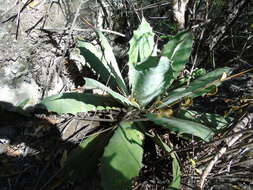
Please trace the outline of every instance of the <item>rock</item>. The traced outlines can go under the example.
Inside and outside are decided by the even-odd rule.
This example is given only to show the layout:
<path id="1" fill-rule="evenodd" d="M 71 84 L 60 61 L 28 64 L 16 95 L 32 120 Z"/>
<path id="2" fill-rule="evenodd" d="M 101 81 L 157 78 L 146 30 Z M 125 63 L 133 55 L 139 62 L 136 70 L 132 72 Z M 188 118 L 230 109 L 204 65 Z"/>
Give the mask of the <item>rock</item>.
<path id="1" fill-rule="evenodd" d="M 38 86 L 33 79 L 28 76 L 28 72 L 27 65 L 17 61 L 17 62 L 10 63 L 6 64 L 1 67 L 0 68 L 0 101 L 8 102 L 14 104 L 12 105 L 17 105 L 23 101 L 27 99 L 30 99 L 29 103 L 32 104 L 38 103 L 37 102 L 40 96 L 39 88 Z"/>
<path id="2" fill-rule="evenodd" d="M 7 145 L 5 144 L 0 143 L 0 155 L 6 153 L 8 149 Z"/>

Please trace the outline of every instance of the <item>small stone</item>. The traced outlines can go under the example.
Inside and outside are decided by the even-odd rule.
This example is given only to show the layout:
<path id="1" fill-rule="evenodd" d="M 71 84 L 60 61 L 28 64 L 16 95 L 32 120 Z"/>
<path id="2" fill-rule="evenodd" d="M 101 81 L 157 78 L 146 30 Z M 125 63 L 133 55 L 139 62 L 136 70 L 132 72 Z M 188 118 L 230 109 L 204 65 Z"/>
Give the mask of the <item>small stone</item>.
<path id="1" fill-rule="evenodd" d="M 6 153 L 8 149 L 6 144 L 4 144 L 0 143 L 0 154 L 2 154 Z"/>

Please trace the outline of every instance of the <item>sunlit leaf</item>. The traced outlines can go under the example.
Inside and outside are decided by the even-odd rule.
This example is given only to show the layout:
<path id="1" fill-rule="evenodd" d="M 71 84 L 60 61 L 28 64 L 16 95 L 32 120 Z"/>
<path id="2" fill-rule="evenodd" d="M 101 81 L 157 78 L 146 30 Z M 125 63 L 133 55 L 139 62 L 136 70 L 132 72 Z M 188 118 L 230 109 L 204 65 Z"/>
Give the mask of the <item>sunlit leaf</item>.
<path id="1" fill-rule="evenodd" d="M 116 130 L 105 149 L 104 153 L 101 160 L 101 168 L 100 170 L 102 187 L 106 190 L 124 190 L 131 189 L 132 181 L 134 177 L 138 176 L 139 171 L 142 167 L 143 148 L 142 148 L 144 137 L 143 133 L 139 130 L 135 123 L 131 122 L 123 122 L 118 125 Z"/>
<path id="2" fill-rule="evenodd" d="M 147 114 L 146 117 L 158 125 L 160 125 L 172 131 L 179 132 L 177 133 L 184 134 L 188 134 L 193 135 L 199 137 L 205 141 L 208 141 L 213 137 L 214 133 L 211 129 L 202 124 L 187 120 L 180 119 L 173 117 L 168 118 L 166 117 L 160 117 L 155 114 Z"/>
<path id="3" fill-rule="evenodd" d="M 106 62 L 110 68 L 112 73 L 113 74 L 115 78 L 119 88 L 123 91 L 124 95 L 129 95 L 127 87 L 124 81 L 122 76 L 117 62 L 113 52 L 112 48 L 109 43 L 108 41 L 101 31 L 97 31 L 97 35 L 98 35 L 100 42 L 100 46 L 101 44 L 102 48 Z"/>
<path id="4" fill-rule="evenodd" d="M 177 78 L 182 70 L 184 69 L 185 65 L 188 61 L 189 58 L 191 54 L 193 42 L 193 38 L 192 34 L 186 31 L 184 31 L 179 33 L 175 36 L 165 45 L 164 46 L 161 55 L 165 56 L 169 59 L 171 63 L 171 67 L 169 68 L 166 80 L 166 87 L 168 87 L 171 85 L 175 78 Z"/>
<path id="5" fill-rule="evenodd" d="M 98 88 L 105 91 L 105 92 L 109 94 L 117 100 L 124 105 L 131 106 L 139 107 L 138 106 L 138 105 L 133 103 L 127 98 L 120 94 L 107 87 L 101 83 L 93 79 L 88 78 L 84 78 L 86 82 L 86 85 L 90 87 Z"/>
<path id="6" fill-rule="evenodd" d="M 184 32 L 178 34 L 170 41 L 166 44 L 162 52 L 162 57 L 150 57 L 146 59 L 140 63 L 134 64 L 134 70 L 132 78 L 132 95 L 142 107 L 146 106 L 148 104 L 156 97 L 162 94 L 169 86 L 179 74 L 183 69 L 185 64 L 186 64 L 191 53 L 192 45 L 193 42 L 191 34 Z"/>
<path id="7" fill-rule="evenodd" d="M 216 114 L 214 114 L 199 112 L 191 110 L 180 110 L 177 114 L 176 112 L 176 116 L 183 119 L 187 119 L 196 122 L 201 123 L 207 126 L 213 128 L 211 129 L 218 130 L 223 129 L 227 127 L 232 123 L 233 119 L 234 118 L 228 117 L 224 118 L 226 117 Z"/>
<path id="8" fill-rule="evenodd" d="M 88 63 L 88 64 L 96 73 L 99 77 L 99 80 L 113 89 L 117 89 L 118 84 L 117 83 L 115 77 L 112 72 L 111 69 L 106 62 L 105 58 L 101 51 L 96 48 L 95 46 L 90 43 L 81 41 L 79 41 L 78 47 L 79 47 L 81 55 L 83 56 Z"/>
<path id="9" fill-rule="evenodd" d="M 74 114 L 80 112 L 85 112 L 99 110 L 110 109 L 114 107 L 118 107 L 119 105 L 118 103 L 114 101 L 111 97 L 105 96 L 96 95 L 87 93 L 66 93 L 64 94 L 59 94 L 51 96 L 48 97 L 42 100 L 38 106 L 39 106 L 46 109 L 50 112 L 63 113 L 70 113 Z"/>
<path id="10" fill-rule="evenodd" d="M 132 95 L 137 101 L 140 105 L 144 107 L 145 106 L 149 103 L 156 97 L 160 95 L 165 89 L 166 82 L 167 72 L 170 66 L 170 62 L 168 58 L 164 57 L 158 58 L 160 57 L 149 57 L 148 59 L 134 67 L 136 68 L 135 77 L 134 83 L 132 91 Z"/>
<path id="11" fill-rule="evenodd" d="M 154 50 L 155 45 L 154 40 L 154 34 L 151 27 L 144 17 L 143 17 L 141 23 L 136 31 L 135 30 L 133 36 L 129 42 L 130 46 L 128 54 L 129 56 L 129 60 L 128 64 L 129 68 L 129 86 L 132 86 L 135 76 L 135 70 L 134 65 L 138 63 L 143 61 L 151 55 Z M 154 52 L 153 56 L 156 53 Z"/>
<path id="12" fill-rule="evenodd" d="M 177 101 L 187 97 L 188 98 L 194 98 L 202 95 L 207 93 L 208 92 L 213 89 L 213 86 L 216 87 L 220 85 L 221 84 L 221 80 L 220 79 L 224 72 L 228 73 L 231 72 L 231 68 L 230 68 L 224 67 L 226 68 L 217 69 L 213 71 L 208 73 L 205 75 L 201 77 L 196 79 L 187 86 L 182 87 L 169 92 L 169 96 L 164 99 L 163 102 L 158 108 L 162 108 Z"/>
<path id="13" fill-rule="evenodd" d="M 132 39 L 129 41 L 130 47 L 128 54 L 129 54 L 129 64 L 135 64 L 144 60 L 151 55 L 155 45 L 154 40 L 154 32 L 153 32 L 151 27 L 144 17 L 143 16 L 142 21 L 137 30 L 135 31 L 134 32 Z"/>
<path id="14" fill-rule="evenodd" d="M 116 91 L 117 87 L 121 89 L 123 93 L 128 94 L 127 89 L 120 72 L 115 58 L 113 54 L 112 50 L 108 42 L 104 36 L 101 32 L 98 32 L 101 42 L 102 47 L 103 45 L 103 52 L 90 43 L 79 41 L 79 47 L 81 54 L 86 60 L 90 66 L 96 73 L 100 78 L 98 79 L 100 80 L 105 84 L 106 84 Z"/>

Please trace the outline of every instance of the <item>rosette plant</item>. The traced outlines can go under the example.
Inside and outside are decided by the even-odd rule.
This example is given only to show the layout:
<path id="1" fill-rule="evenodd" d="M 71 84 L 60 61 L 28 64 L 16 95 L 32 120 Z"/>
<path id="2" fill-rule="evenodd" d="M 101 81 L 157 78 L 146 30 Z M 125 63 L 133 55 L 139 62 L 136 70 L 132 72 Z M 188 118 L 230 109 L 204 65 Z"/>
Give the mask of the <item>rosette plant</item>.
<path id="1" fill-rule="evenodd" d="M 122 190 L 131 189 L 134 178 L 138 176 L 139 172 L 143 165 L 142 161 L 144 149 L 143 145 L 146 135 L 152 139 L 166 151 L 170 151 L 170 147 L 163 142 L 157 135 L 152 135 L 148 133 L 146 125 L 150 121 L 149 125 L 160 126 L 183 136 L 192 135 L 201 140 L 209 141 L 214 134 L 215 130 L 205 125 L 200 119 L 198 123 L 192 119 L 187 120 L 173 115 L 173 106 L 188 99 L 190 100 L 194 98 L 205 94 L 222 83 L 225 73 L 230 73 L 230 68 L 224 68 L 213 71 L 193 80 L 188 84 L 178 86 L 174 83 L 182 72 L 189 60 L 191 54 L 193 43 L 193 37 L 191 33 L 187 31 L 180 32 L 167 42 L 160 51 L 157 48 L 154 41 L 155 35 L 149 23 L 143 18 L 141 23 L 130 41 L 128 67 L 129 69 L 128 76 L 122 76 L 111 46 L 105 36 L 99 30 L 97 33 L 101 49 L 87 42 L 80 41 L 78 46 L 80 50 L 80 54 L 85 58 L 86 64 L 98 75 L 98 80 L 90 78 L 85 78 L 85 86 L 88 88 L 101 89 L 104 93 L 103 95 L 88 93 L 89 92 L 57 94 L 46 98 L 39 103 L 52 112 L 63 113 L 70 113 L 75 114 L 79 112 L 86 112 L 100 110 L 109 110 L 118 107 L 126 108 L 126 116 L 119 119 L 111 130 L 91 135 L 80 143 L 78 150 L 73 151 L 69 158 L 66 165 L 67 171 L 73 175 L 81 177 L 87 177 L 98 170 L 101 178 L 101 186 L 106 190 Z M 180 169 L 176 155 L 173 153 L 169 155 L 172 157 L 173 178 L 169 188 L 180 189 Z"/>

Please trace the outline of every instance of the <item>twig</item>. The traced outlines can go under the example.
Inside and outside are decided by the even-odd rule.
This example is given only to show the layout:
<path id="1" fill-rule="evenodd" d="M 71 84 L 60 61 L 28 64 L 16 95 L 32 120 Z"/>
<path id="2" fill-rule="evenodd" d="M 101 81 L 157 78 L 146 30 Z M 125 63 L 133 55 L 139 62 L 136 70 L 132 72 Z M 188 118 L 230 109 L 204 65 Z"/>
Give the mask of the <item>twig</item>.
<path id="1" fill-rule="evenodd" d="M 87 117 L 87 116 L 83 118 L 74 118 L 78 120 L 88 121 L 92 121 L 105 122 L 114 122 L 118 121 L 115 119 L 107 119 L 101 118 Z"/>
<path id="2" fill-rule="evenodd" d="M 190 146 L 189 144 L 187 147 L 187 148 L 172 149 L 171 152 L 168 153 L 178 152 L 182 152 L 185 151 L 190 150 L 197 147 L 199 148 L 203 147 L 202 148 L 209 146 L 213 144 L 218 143 L 222 141 L 237 135 L 247 133 L 253 133 L 253 129 L 247 129 L 233 134 L 232 135 L 228 135 L 214 141 L 202 144 L 198 143 Z"/>
<path id="3" fill-rule="evenodd" d="M 197 47 L 196 48 L 196 52 L 194 57 L 193 60 L 192 66 L 190 71 L 190 75 L 188 76 L 190 76 L 187 82 L 187 84 L 188 86 L 192 77 L 192 74 L 194 70 L 196 65 L 197 65 L 197 60 L 199 53 L 198 54 L 201 43 L 198 43 Z M 200 41 L 202 41 L 204 34 L 205 30 L 204 28 L 201 32 L 200 39 Z"/>
<path id="4" fill-rule="evenodd" d="M 89 1 L 90 0 L 80 0 L 80 3 L 77 9 L 73 20 L 70 28 L 67 40 L 66 46 L 63 52 L 63 56 L 64 58 L 66 54 L 70 43 L 70 39 L 74 29 L 77 18 L 79 15 L 79 13 L 83 4 Z"/>
<path id="5" fill-rule="evenodd" d="M 17 6 L 19 2 L 19 0 L 15 0 L 17 1 L 8 9 L 1 14 L 0 17 L 4 16 L 6 13 L 10 11 L 14 8 L 15 8 L 16 4 Z"/>
<path id="6" fill-rule="evenodd" d="M 212 43 L 210 43 L 209 48 L 209 49 L 211 52 L 222 39 L 229 28 L 234 22 L 237 19 L 240 12 L 240 11 L 244 10 L 242 8 L 250 1 L 248 0 L 238 0 L 234 7 L 233 8 L 232 12 L 230 13 L 226 19 L 226 21 L 225 25 L 222 25 L 218 27 L 215 31 L 215 34 L 211 36 L 212 39 Z"/>
<path id="7" fill-rule="evenodd" d="M 153 9 L 159 7 L 166 6 L 167 5 L 171 5 L 172 3 L 171 2 L 162 1 L 160 2 L 155 3 L 151 4 L 150 4 L 144 7 L 135 9 L 135 11 L 141 11 L 149 9 Z"/>
<path id="8" fill-rule="evenodd" d="M 229 147 L 230 147 L 239 140 L 242 135 L 243 134 L 239 134 L 235 136 L 227 139 L 226 138 L 225 143 L 226 145 L 221 148 L 216 155 L 211 161 L 204 171 L 201 177 L 199 187 L 201 189 L 203 189 L 205 181 L 207 177 L 211 171 L 217 161 L 222 157 Z M 234 132 L 238 132 L 245 128 L 252 120 L 253 118 L 253 113 L 248 113 L 242 120 L 237 123 L 232 131 Z"/>
<path id="9" fill-rule="evenodd" d="M 16 14 L 1 22 L 3 23 L 8 22 L 10 20 L 15 20 L 16 18 L 16 27 L 17 25 L 16 32 L 16 39 L 18 38 L 18 34 L 20 21 L 20 16 L 21 14 L 25 9 L 32 1 L 33 0 L 27 0 L 24 4 Z M 14 7 L 9 8 L 11 9 Z"/>

